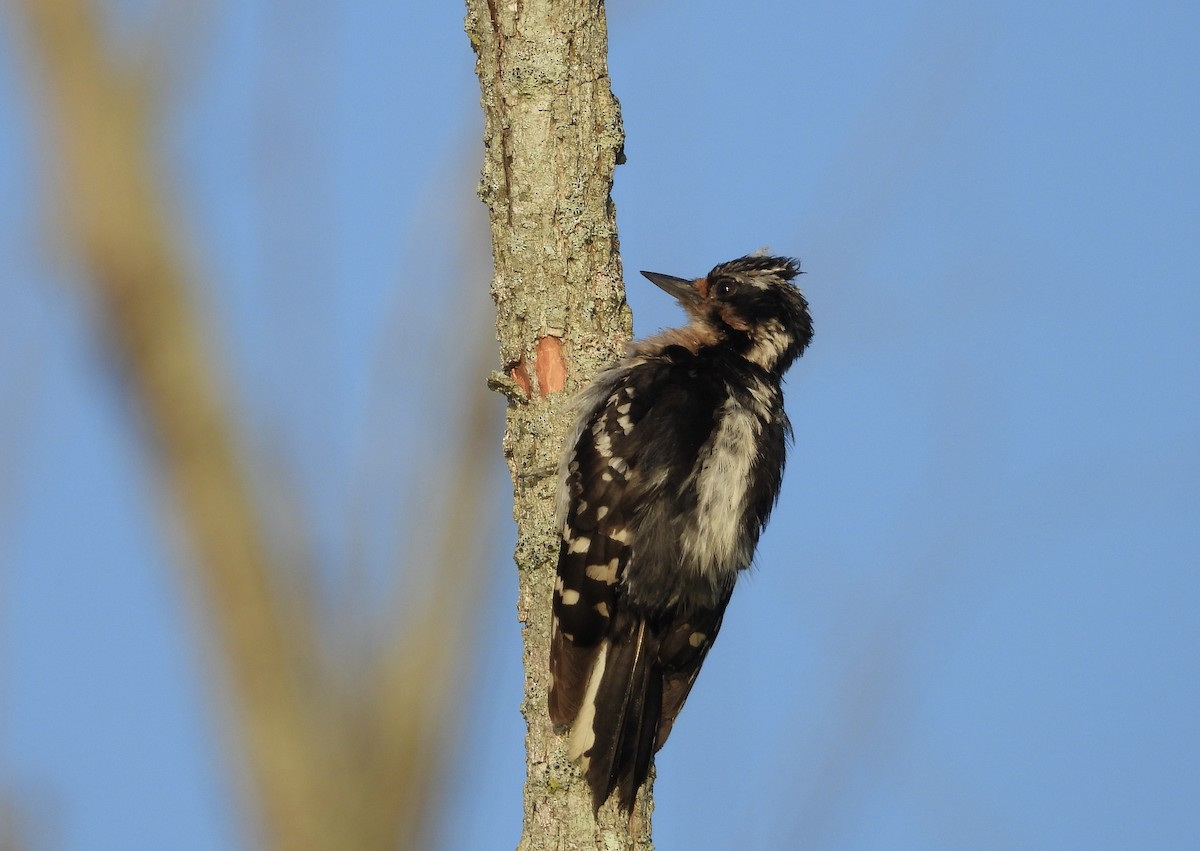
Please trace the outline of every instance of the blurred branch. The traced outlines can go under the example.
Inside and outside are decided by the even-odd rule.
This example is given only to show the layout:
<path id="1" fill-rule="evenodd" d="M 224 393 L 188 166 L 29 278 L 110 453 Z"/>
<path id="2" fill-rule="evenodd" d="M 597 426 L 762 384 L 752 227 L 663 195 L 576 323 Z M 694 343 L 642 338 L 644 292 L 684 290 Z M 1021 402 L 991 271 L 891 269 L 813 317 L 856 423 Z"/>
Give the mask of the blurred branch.
<path id="1" fill-rule="evenodd" d="M 392 646 L 384 648 L 379 697 L 369 704 L 375 707 L 379 744 L 389 749 L 389 758 L 380 761 L 384 773 L 377 787 L 398 792 L 394 805 L 383 809 L 395 812 L 396 828 L 389 836 L 402 835 L 401 848 L 422 848 L 423 814 L 429 813 L 432 788 L 443 756 L 448 715 L 454 711 L 464 654 L 474 635 L 475 616 L 485 583 L 473 566 L 481 563 L 481 533 L 491 526 L 485 519 L 485 471 L 491 470 L 500 408 L 478 379 L 484 371 L 473 371 L 476 380 L 464 385 L 465 397 L 454 409 L 462 412 L 465 429 L 459 453 L 447 473 L 449 480 L 441 521 L 428 552 L 419 554 L 414 563 L 430 565 L 437 579 L 407 631 L 394 633 Z M 472 365 L 490 363 L 493 343 L 485 333 L 473 333 Z M 396 718 L 408 719 L 404 725 L 397 725 Z"/>
<path id="2" fill-rule="evenodd" d="M 8 797 L 8 790 L 0 787 L 0 851 L 26 851 L 32 847 L 28 839 L 24 815 L 17 801 Z"/>
<path id="3" fill-rule="evenodd" d="M 14 516 L 24 463 L 29 451 L 29 438 L 32 434 L 43 376 L 42 337 L 35 333 L 32 342 L 22 348 L 9 369 L 0 370 L 0 410 L 5 413 L 0 419 L 0 617 L 4 617 L 9 606 L 11 553 L 14 540 Z M 9 718 L 0 710 L 0 851 L 23 851 L 34 848 L 30 826 L 33 822 L 27 803 L 7 782 L 4 772 L 9 756 L 3 730 L 7 729 Z M 0 652 L 0 683 L 11 682 L 8 667 L 10 655 Z"/>
<path id="4" fill-rule="evenodd" d="M 88 0 L 21 0 L 45 86 L 45 107 L 52 124 L 61 204 L 71 242 L 84 262 L 105 327 L 154 443 L 158 461 L 184 525 L 230 687 L 233 720 L 244 748 L 267 846 L 279 849 L 390 849 L 415 846 L 430 811 L 431 782 L 463 647 L 463 630 L 448 636 L 443 612 L 456 609 L 469 619 L 462 590 L 473 585 L 466 572 L 477 562 L 478 529 L 446 522 L 438 549 L 427 556 L 437 578 L 424 615 L 407 624 L 391 619 L 362 677 L 350 681 L 322 665 L 320 624 L 303 589 L 307 578 L 272 552 L 239 448 L 234 420 L 223 398 L 192 295 L 194 282 L 166 195 L 153 170 L 155 130 L 144 79 L 117 65 L 105 52 L 102 23 Z M 448 475 L 451 516 L 468 519 L 479 516 L 491 419 L 485 406 L 491 401 L 477 384 L 464 420 L 468 424 Z M 486 358 L 483 348 L 469 367 Z"/>
<path id="5" fill-rule="evenodd" d="M 55 128 L 63 212 L 75 246 L 81 253 L 117 354 L 132 379 L 132 391 L 156 442 L 161 466 L 185 524 L 233 690 L 235 721 L 243 736 L 257 788 L 264 793 L 267 829 L 278 847 L 300 847 L 298 836 L 318 831 L 321 807 L 311 774 L 298 768 L 298 742 L 315 746 L 304 694 L 313 678 L 314 640 L 307 615 L 293 598 L 285 604 L 272 586 L 270 557 L 236 449 L 232 427 L 205 350 L 172 217 L 154 177 L 150 118 L 136 80 L 127 76 L 105 56 L 101 23 L 86 0 L 26 0 L 23 5 L 47 88 L 46 105 Z"/>

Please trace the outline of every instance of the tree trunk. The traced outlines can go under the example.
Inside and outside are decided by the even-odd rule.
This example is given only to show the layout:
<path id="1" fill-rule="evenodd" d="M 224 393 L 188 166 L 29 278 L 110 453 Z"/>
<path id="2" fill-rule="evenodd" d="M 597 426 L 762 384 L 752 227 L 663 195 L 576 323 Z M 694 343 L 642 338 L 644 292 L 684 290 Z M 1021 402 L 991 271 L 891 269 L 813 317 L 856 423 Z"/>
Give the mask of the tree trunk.
<path id="1" fill-rule="evenodd" d="M 565 738 L 554 733 L 546 709 L 551 598 L 560 534 L 555 521 L 557 464 L 570 415 L 566 398 L 600 368 L 620 355 L 631 334 L 631 317 L 625 301 L 611 192 L 613 169 L 622 157 L 623 133 L 607 70 L 607 35 L 603 4 L 597 0 L 467 0 L 466 30 L 475 49 L 485 118 L 484 161 L 479 194 L 490 210 L 495 272 L 493 286 L 503 373 L 494 373 L 491 384 L 510 398 L 504 448 L 513 479 L 518 538 L 515 557 L 519 575 L 518 617 L 523 624 L 526 689 L 522 710 L 527 723 L 527 764 L 521 849 L 649 849 L 650 842 L 650 783 L 643 791 L 631 820 L 609 802 L 594 819 L 589 788 L 566 755 Z"/>

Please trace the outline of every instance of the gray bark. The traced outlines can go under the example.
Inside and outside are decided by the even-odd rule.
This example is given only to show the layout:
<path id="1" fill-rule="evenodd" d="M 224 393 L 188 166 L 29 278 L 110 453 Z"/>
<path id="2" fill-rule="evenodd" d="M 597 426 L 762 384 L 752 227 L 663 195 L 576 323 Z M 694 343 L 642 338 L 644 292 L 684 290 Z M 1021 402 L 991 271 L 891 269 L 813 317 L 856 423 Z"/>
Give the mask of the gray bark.
<path id="1" fill-rule="evenodd" d="M 466 30 L 475 49 L 485 118 L 484 159 L 479 194 L 490 210 L 495 272 L 493 286 L 502 368 L 490 382 L 510 398 L 504 447 L 514 483 L 514 515 L 519 529 L 515 557 L 519 575 L 518 617 L 523 625 L 527 766 L 521 851 L 548 849 L 650 849 L 651 792 L 648 783 L 631 819 L 619 813 L 611 800 L 594 819 L 588 786 L 566 757 L 565 738 L 554 733 L 546 709 L 551 594 L 560 535 L 555 523 L 556 468 L 569 418 L 567 400 L 597 369 L 619 357 L 631 333 L 631 318 L 625 300 L 611 192 L 613 170 L 621 156 L 624 132 L 607 71 L 607 38 L 604 8 L 599 0 L 467 0 Z"/>

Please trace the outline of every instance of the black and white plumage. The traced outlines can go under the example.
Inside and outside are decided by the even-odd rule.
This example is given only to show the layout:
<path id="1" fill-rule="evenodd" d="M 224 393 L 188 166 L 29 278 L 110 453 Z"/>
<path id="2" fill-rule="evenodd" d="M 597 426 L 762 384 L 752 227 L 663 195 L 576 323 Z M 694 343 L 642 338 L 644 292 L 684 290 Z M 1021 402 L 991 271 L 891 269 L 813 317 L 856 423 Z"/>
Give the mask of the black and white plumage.
<path id="1" fill-rule="evenodd" d="M 750 565 L 758 539 L 778 496 L 790 430 L 780 385 L 783 374 L 809 343 L 813 332 L 807 302 L 793 282 L 799 265 L 787 257 L 748 256 L 716 266 L 707 276 L 693 281 L 643 271 L 644 276 L 682 302 L 691 323 L 632 345 L 626 358 L 599 374 L 577 399 L 578 417 L 564 453 L 558 501 L 562 538 L 553 602 L 554 622 L 551 640 L 549 710 L 554 725 L 570 731 L 569 754 L 580 762 L 598 809 L 616 789 L 621 807 L 631 810 L 657 750 L 662 747 L 718 631 L 738 573 Z"/>

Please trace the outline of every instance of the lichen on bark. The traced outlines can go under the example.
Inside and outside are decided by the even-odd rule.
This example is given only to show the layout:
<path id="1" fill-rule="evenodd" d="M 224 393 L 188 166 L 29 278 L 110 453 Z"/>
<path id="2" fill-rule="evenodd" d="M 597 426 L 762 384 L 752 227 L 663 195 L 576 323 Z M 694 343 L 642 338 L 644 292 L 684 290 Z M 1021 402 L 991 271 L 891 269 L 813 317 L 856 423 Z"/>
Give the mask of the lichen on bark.
<path id="1" fill-rule="evenodd" d="M 611 801 L 593 818 L 589 788 L 565 755 L 565 741 L 552 730 L 546 710 L 551 596 L 559 538 L 554 518 L 557 464 L 569 419 L 568 397 L 600 368 L 620 356 L 631 335 L 631 317 L 625 298 L 611 190 L 614 166 L 623 158 L 623 128 L 607 69 L 607 31 L 603 4 L 597 0 L 467 0 L 466 30 L 475 49 L 485 121 L 483 166 L 479 194 L 490 211 L 494 266 L 491 294 L 495 300 L 501 368 L 489 383 L 510 398 L 503 447 L 512 475 L 518 536 L 515 555 L 519 576 L 518 616 L 523 626 L 527 765 L 521 849 L 650 849 L 651 784 L 643 791 L 632 818 L 624 817 Z"/>

